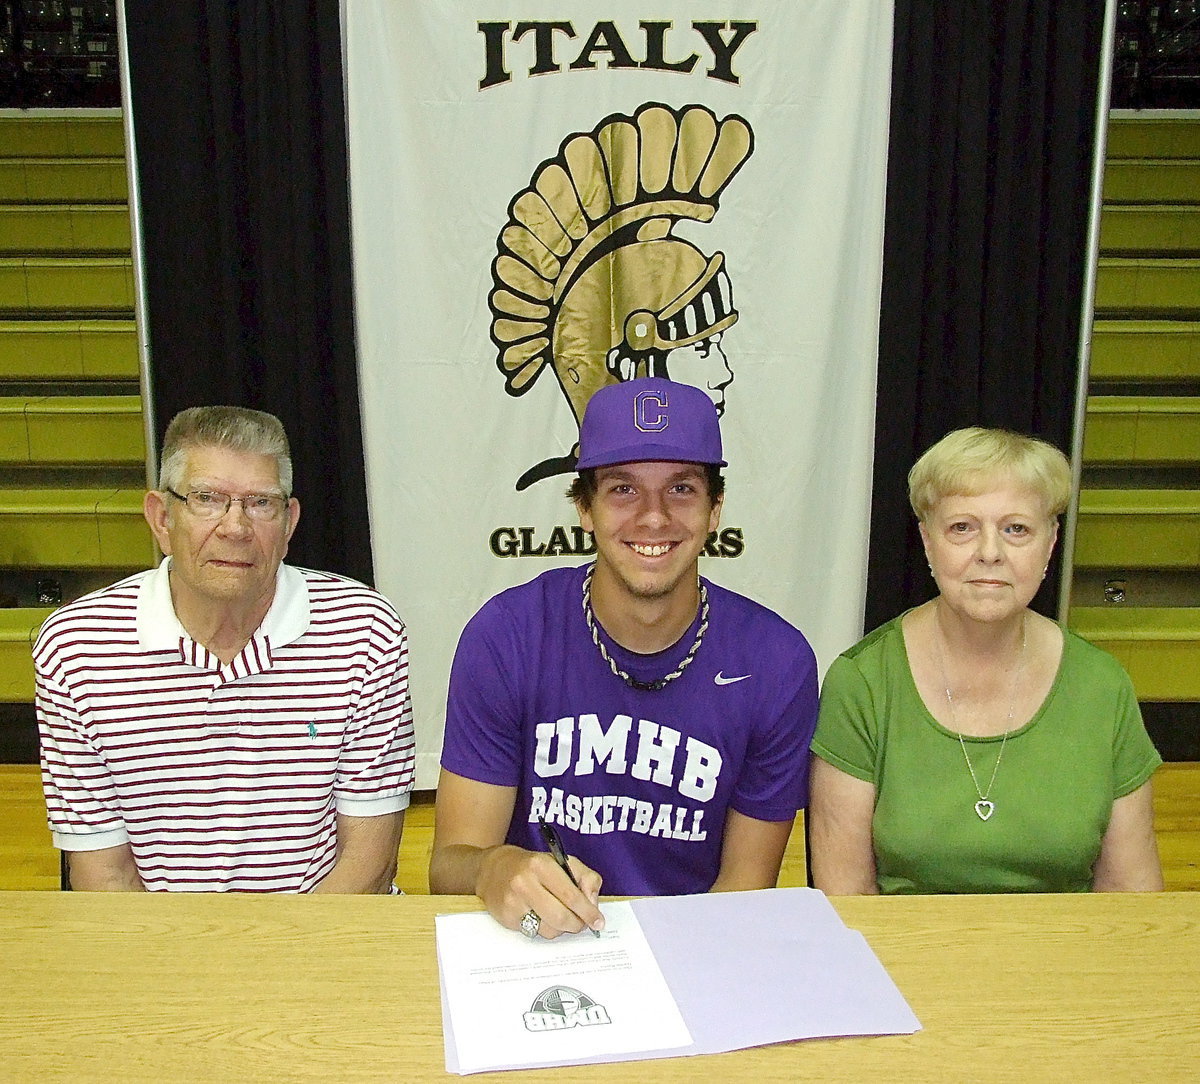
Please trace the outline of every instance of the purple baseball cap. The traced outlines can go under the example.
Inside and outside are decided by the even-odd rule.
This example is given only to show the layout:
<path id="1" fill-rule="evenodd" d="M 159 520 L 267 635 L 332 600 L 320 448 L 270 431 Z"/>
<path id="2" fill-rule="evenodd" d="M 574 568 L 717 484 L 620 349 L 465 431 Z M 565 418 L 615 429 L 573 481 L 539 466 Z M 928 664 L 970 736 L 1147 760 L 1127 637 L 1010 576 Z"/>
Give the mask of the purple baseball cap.
<path id="1" fill-rule="evenodd" d="M 577 470 L 641 461 L 685 462 L 725 466 L 716 407 L 707 394 L 696 386 L 650 376 L 603 387 L 593 394 L 588 402 L 580 431 Z"/>

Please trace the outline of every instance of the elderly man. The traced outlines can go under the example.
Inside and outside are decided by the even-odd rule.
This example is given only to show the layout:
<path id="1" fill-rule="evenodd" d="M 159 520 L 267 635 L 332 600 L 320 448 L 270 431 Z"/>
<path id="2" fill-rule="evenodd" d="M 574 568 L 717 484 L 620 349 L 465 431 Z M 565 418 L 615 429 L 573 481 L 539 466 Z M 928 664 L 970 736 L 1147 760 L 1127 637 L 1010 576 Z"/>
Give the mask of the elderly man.
<path id="1" fill-rule="evenodd" d="M 581 428 L 577 478 L 570 492 L 584 529 L 594 534 L 598 555 L 593 566 L 550 571 L 489 601 L 464 629 L 453 665 L 429 881 L 434 892 L 476 893 L 502 925 L 544 938 L 604 925 L 597 901 L 601 885 L 612 894 L 672 894 L 771 887 L 776 881 L 795 813 L 807 800 L 808 748 L 816 718 L 817 681 L 814 655 L 802 634 L 770 610 L 698 577 L 698 557 L 720 520 L 724 485 L 718 416 L 713 403 L 698 387 L 645 377 L 606 387 L 593 394 Z M 571 857 L 569 875 L 545 849 L 561 845 Z"/>
<path id="2" fill-rule="evenodd" d="M 299 517 L 287 437 L 277 417 L 253 410 L 220 406 L 185 409 L 167 427 L 158 488 L 145 496 L 144 514 L 165 557 L 161 565 L 66 605 L 45 622 L 34 650 L 43 779 L 53 842 L 67 854 L 73 889 L 143 890 L 378 893 L 391 891 L 399 839 L 412 781 L 413 739 L 408 693 L 406 628 L 383 596 L 351 580 L 282 563 Z"/>

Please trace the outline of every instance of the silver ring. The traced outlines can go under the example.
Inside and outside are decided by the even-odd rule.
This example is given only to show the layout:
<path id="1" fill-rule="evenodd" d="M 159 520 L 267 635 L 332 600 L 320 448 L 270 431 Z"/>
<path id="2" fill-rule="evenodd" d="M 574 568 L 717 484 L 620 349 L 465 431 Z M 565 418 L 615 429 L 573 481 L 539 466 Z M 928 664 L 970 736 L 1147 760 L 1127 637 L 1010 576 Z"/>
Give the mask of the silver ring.
<path id="1" fill-rule="evenodd" d="M 521 920 L 520 925 L 521 932 L 531 939 L 537 938 L 541 922 L 540 918 L 534 910 L 530 909 L 525 914 Z"/>

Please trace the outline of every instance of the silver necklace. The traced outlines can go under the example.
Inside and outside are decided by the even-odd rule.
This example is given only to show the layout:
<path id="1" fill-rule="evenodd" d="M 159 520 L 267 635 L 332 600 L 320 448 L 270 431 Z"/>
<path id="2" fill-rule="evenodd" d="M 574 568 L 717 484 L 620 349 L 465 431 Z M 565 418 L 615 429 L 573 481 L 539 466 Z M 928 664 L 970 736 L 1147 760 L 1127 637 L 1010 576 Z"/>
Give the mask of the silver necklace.
<path id="1" fill-rule="evenodd" d="M 973 807 L 978 817 L 986 822 L 995 812 L 995 804 L 990 798 L 1012 725 L 1019 678 L 1023 668 L 1027 633 L 1027 624 L 1024 614 L 1022 618 L 1022 632 L 1021 645 L 1013 676 L 1005 731 L 986 791 L 980 788 L 978 780 L 968 754 L 962 733 L 958 727 L 953 696 L 947 677 L 937 618 L 935 613 L 934 643 L 943 685 L 952 723 L 978 798 Z"/>
<path id="2" fill-rule="evenodd" d="M 588 569 L 583 582 L 582 603 L 586 622 L 594 643 L 603 659 L 609 666 L 613 674 L 634 689 L 641 691 L 659 691 L 672 681 L 678 678 L 691 663 L 699 650 L 708 625 L 709 605 L 706 587 L 702 581 L 698 580 L 700 596 L 700 623 L 695 640 L 688 652 L 674 671 L 653 682 L 639 681 L 620 668 L 611 656 L 600 638 L 591 603 L 591 582 L 596 567 L 594 563 Z"/>

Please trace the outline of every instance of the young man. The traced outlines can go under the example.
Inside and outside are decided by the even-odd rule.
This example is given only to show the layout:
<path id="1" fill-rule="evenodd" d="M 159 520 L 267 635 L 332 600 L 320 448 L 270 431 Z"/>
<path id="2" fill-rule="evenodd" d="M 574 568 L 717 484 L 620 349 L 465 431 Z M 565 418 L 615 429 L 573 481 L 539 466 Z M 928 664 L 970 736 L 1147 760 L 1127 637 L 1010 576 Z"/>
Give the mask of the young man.
<path id="1" fill-rule="evenodd" d="M 158 489 L 145 495 L 144 514 L 165 557 L 161 565 L 62 607 L 42 627 L 34 652 L 44 788 L 54 843 L 67 854 L 74 889 L 377 893 L 391 891 L 403 816 L 412 782 L 413 736 L 408 694 L 406 628 L 383 596 L 352 581 L 282 564 L 299 516 L 286 434 L 275 416 L 238 407 L 199 407 L 177 414 L 165 436 Z"/>
<path id="2" fill-rule="evenodd" d="M 604 925 L 596 903 L 602 886 L 608 894 L 674 894 L 773 887 L 795 814 L 806 802 L 808 754 L 817 708 L 816 660 L 804 637 L 776 613 L 698 577 L 698 557 L 720 518 L 724 485 L 718 416 L 710 398 L 693 386 L 650 377 L 607 386 L 591 397 L 580 432 L 579 475 L 571 490 L 582 527 L 596 536 L 595 565 L 550 571 L 489 601 L 464 629 L 452 670 L 430 881 L 433 892 L 476 893 L 503 926 L 546 937 Z M 569 856 L 575 885 L 546 851 L 540 820 L 556 829 Z"/>

